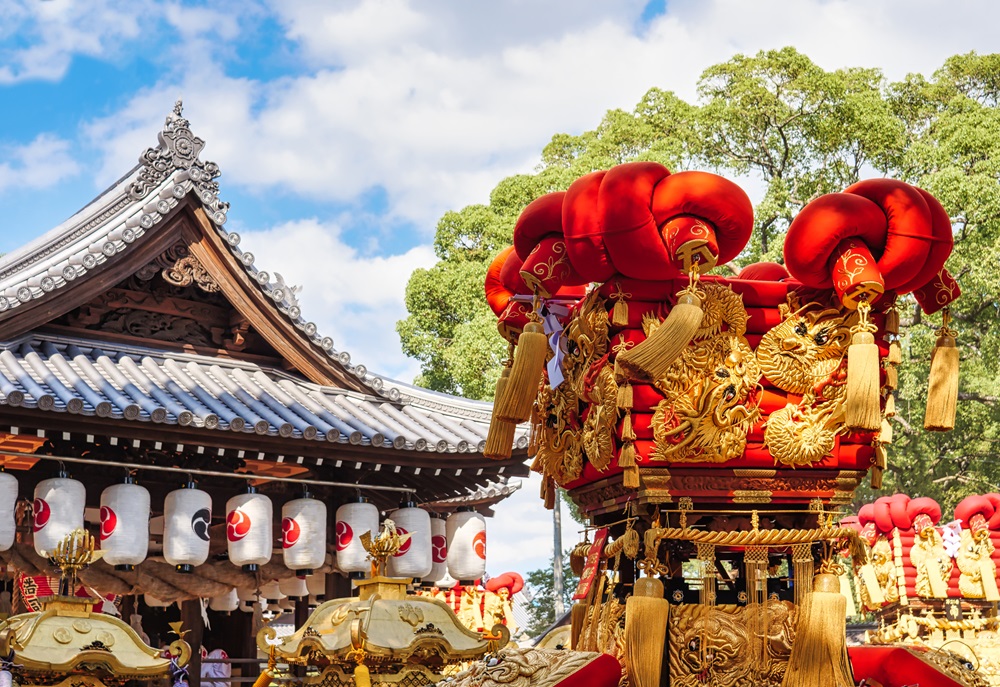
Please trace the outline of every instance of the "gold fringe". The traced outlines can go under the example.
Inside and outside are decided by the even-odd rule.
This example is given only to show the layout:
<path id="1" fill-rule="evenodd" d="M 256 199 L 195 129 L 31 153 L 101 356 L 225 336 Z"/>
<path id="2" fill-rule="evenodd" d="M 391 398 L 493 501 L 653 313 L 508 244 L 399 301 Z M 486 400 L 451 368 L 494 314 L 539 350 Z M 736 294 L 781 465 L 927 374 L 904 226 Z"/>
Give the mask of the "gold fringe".
<path id="1" fill-rule="evenodd" d="M 746 571 L 746 584 L 747 604 L 744 614 L 749 636 L 750 659 L 756 665 L 762 665 L 767 661 L 765 639 L 768 635 L 767 620 L 767 575 L 768 551 L 766 547 L 751 546 L 744 550 L 744 560 Z"/>
<path id="2" fill-rule="evenodd" d="M 668 368 L 686 348 L 700 326 L 704 315 L 701 305 L 702 300 L 693 288 L 688 288 L 679 294 L 677 303 L 670 311 L 663 323 L 647 338 L 636 346 L 619 354 L 616 359 L 616 365 L 619 370 L 630 378 L 654 381 L 662 378 Z"/>
<path id="3" fill-rule="evenodd" d="M 630 467 L 626 467 L 623 473 L 623 486 L 628 489 L 638 489 L 640 485 L 639 474 L 637 465 Z"/>
<path id="4" fill-rule="evenodd" d="M 792 546 L 793 575 L 794 585 L 794 602 L 797 608 L 802 608 L 809 593 L 812 588 L 814 572 L 814 560 L 812 550 L 812 544 L 797 544 Z"/>
<path id="5" fill-rule="evenodd" d="M 499 418 L 494 414 L 491 420 L 484 450 L 484 456 L 491 459 L 500 460 L 508 459 L 511 455 L 514 436 L 516 429 L 516 424 Z M 499 398 L 509 378 L 511 368 L 505 365 L 497 382 L 494 402 Z"/>
<path id="6" fill-rule="evenodd" d="M 519 336 L 509 377 L 497 399 L 494 408 L 494 415 L 502 419 L 516 424 L 529 419 L 549 350 L 549 346 L 542 324 L 538 322 L 529 322 Z"/>
<path id="7" fill-rule="evenodd" d="M 814 577 L 812 590 L 799 612 L 794 643 L 782 687 L 847 687 L 855 684 L 849 662 L 846 644 L 846 599 L 840 592 L 840 582 L 835 574 L 824 572 Z"/>
<path id="8" fill-rule="evenodd" d="M 932 353 L 924 427 L 928 431 L 949 431 L 954 428 L 956 413 L 959 379 L 959 351 L 956 345 L 956 332 L 949 327 L 950 314 L 946 309 L 942 326 L 937 332 L 938 337 Z"/>
<path id="9" fill-rule="evenodd" d="M 624 656 L 626 669 L 632 687 L 659 687 L 671 604 L 663 598 L 663 584 L 655 578 L 645 577 L 636 581 L 633 595 L 626 600 Z"/>
<path id="10" fill-rule="evenodd" d="M 880 398 L 879 350 L 875 343 L 872 331 L 875 327 L 867 320 L 870 307 L 865 301 L 858 306 L 860 317 L 859 324 L 852 329 L 852 342 L 848 349 L 848 367 L 846 397 L 846 423 L 852 430 L 873 431 L 879 429 L 881 421 Z"/>
<path id="11" fill-rule="evenodd" d="M 883 483 L 883 469 L 873 465 L 870 470 L 870 485 L 873 490 L 881 490 Z"/>

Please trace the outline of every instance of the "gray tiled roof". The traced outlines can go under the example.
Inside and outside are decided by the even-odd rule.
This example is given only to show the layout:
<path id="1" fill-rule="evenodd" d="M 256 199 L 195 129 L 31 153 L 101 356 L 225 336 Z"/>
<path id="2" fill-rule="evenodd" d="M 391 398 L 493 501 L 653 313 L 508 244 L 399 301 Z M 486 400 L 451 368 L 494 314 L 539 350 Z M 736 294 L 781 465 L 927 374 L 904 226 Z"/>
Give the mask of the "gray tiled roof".
<path id="1" fill-rule="evenodd" d="M 381 397 L 313 384 L 280 370 L 248 362 L 35 333 L 18 341 L 0 342 L 0 405 L 128 420 L 344 444 L 445 453 L 475 453 L 483 451 L 491 408 L 489 404 L 446 397 L 411 388 L 403 401 L 389 401 Z M 519 449 L 527 446 L 527 436 L 521 431 L 516 439 Z"/>

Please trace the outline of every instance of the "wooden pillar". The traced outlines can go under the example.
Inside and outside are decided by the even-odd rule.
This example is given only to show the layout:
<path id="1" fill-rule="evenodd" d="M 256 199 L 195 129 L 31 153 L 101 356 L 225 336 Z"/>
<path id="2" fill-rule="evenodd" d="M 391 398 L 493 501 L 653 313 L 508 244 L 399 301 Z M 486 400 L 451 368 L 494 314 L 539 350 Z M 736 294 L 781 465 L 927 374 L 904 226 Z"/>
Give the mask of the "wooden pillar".
<path id="1" fill-rule="evenodd" d="M 256 637 L 253 632 L 253 620 L 254 614 L 250 613 L 241 612 L 242 620 L 241 626 L 242 648 L 240 657 L 246 659 L 256 659 L 258 655 L 258 648 L 256 642 Z M 246 663 L 241 665 L 241 676 L 244 678 L 255 678 L 259 676 L 260 672 L 260 665 L 257 663 Z"/>
<path id="2" fill-rule="evenodd" d="M 201 603 L 199 599 L 183 600 L 181 608 L 182 630 L 191 630 L 184 637 L 191 647 L 192 654 L 188 669 L 189 687 L 201 687 L 201 670 L 202 666 L 201 651 L 204 629 L 201 610 Z"/>
<path id="3" fill-rule="evenodd" d="M 131 625 L 131 617 L 136 611 L 136 598 L 132 595 L 124 595 L 122 598 L 119 610 L 122 619 L 126 624 Z"/>
<path id="4" fill-rule="evenodd" d="M 348 598 L 352 596 L 353 591 L 350 579 L 341 573 L 329 572 L 326 577 L 325 600 L 344 598 Z"/>

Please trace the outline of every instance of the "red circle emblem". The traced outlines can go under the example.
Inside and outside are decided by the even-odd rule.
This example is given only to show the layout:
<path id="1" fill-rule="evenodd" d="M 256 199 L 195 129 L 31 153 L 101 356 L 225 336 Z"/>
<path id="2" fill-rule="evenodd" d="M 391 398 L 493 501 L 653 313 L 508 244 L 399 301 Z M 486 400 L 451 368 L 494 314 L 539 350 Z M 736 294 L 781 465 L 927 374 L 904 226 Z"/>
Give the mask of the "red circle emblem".
<path id="1" fill-rule="evenodd" d="M 46 525 L 50 518 L 51 514 L 50 507 L 44 499 L 36 498 L 33 503 L 33 531 L 38 532 Z"/>
<path id="2" fill-rule="evenodd" d="M 399 551 L 393 557 L 400 557 L 404 555 L 409 551 L 412 541 L 412 537 L 410 537 L 401 545 Z M 396 528 L 398 534 L 402 536 L 410 533 L 406 529 L 399 527 Z"/>
<path id="3" fill-rule="evenodd" d="M 472 546 L 473 550 L 477 556 L 484 560 L 486 559 L 486 531 L 480 531 L 473 537 Z"/>
<path id="4" fill-rule="evenodd" d="M 235 542 L 243 539 L 249 533 L 251 526 L 250 515 L 238 509 L 229 513 L 227 517 L 227 539 L 231 542 Z"/>
<path id="5" fill-rule="evenodd" d="M 292 547 L 299 539 L 301 535 L 301 528 L 294 518 L 285 517 L 282 522 L 282 530 L 283 534 L 282 545 L 284 549 Z"/>
<path id="6" fill-rule="evenodd" d="M 447 556 L 447 538 L 443 535 L 434 535 L 431 540 L 432 550 L 432 559 L 434 563 L 445 563 Z"/>
<path id="7" fill-rule="evenodd" d="M 338 521 L 335 526 L 336 544 L 336 551 L 344 551 L 350 544 L 353 539 L 353 531 L 350 525 L 345 521 Z"/>
<path id="8" fill-rule="evenodd" d="M 115 531 L 117 524 L 117 516 L 111 507 L 102 505 L 100 509 L 101 526 L 100 537 L 101 541 L 108 539 Z"/>

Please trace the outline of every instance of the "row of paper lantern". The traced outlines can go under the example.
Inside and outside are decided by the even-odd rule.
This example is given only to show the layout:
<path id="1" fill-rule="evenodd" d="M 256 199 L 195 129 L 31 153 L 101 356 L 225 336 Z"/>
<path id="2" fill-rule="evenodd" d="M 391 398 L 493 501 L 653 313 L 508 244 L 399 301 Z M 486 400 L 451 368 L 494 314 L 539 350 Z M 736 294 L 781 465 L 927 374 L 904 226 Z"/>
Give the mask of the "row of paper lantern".
<path id="1" fill-rule="evenodd" d="M 238 609 L 252 613 L 255 605 L 260 605 L 262 609 L 269 609 L 273 611 L 281 611 L 292 610 L 288 600 L 308 598 L 313 605 L 318 604 L 326 592 L 326 574 L 317 573 L 304 576 L 296 576 L 262 585 L 259 591 L 247 588 L 232 588 L 228 593 L 209 598 L 208 609 L 221 612 L 230 612 Z M 165 607 L 171 604 L 146 593 L 144 600 L 148 607 Z"/>
<path id="2" fill-rule="evenodd" d="M 398 554 L 388 560 L 389 575 L 435 581 L 451 578 L 462 581 L 478 580 L 485 573 L 486 547 L 485 518 L 471 509 L 462 509 L 443 520 L 406 501 L 389 515 L 399 531 L 411 535 Z M 150 499 L 148 490 L 130 480 L 105 488 L 100 499 L 101 545 L 106 563 L 126 568 L 141 563 L 148 554 Z M 208 559 L 212 500 L 209 494 L 190 483 L 168 494 L 164 504 L 163 556 L 166 562 L 188 572 Z M 273 539 L 271 499 L 251 489 L 226 501 L 226 526 L 229 561 L 251 571 L 271 560 Z M 86 496 L 84 484 L 66 476 L 39 481 L 34 493 L 33 514 L 34 547 L 41 556 L 48 556 L 69 532 L 83 527 Z M 282 550 L 285 567 L 306 574 L 325 564 L 327 536 L 327 505 L 307 494 L 282 506 Z M 346 573 L 363 573 L 371 568 L 360 538 L 366 532 L 377 533 L 380 525 L 378 508 L 361 497 L 339 507 L 336 513 L 335 544 L 338 569 Z M 14 508 L 18 491 L 17 481 L 10 473 L 0 473 L 0 551 L 13 545 L 15 530 Z"/>

